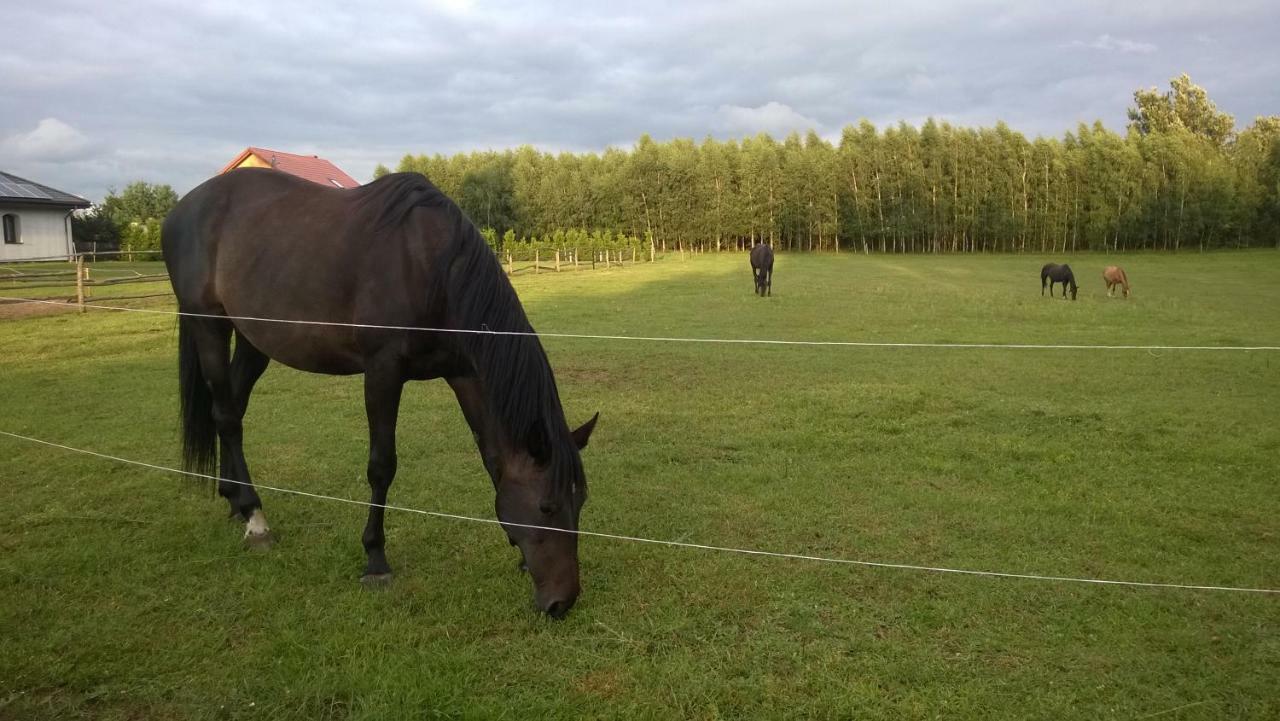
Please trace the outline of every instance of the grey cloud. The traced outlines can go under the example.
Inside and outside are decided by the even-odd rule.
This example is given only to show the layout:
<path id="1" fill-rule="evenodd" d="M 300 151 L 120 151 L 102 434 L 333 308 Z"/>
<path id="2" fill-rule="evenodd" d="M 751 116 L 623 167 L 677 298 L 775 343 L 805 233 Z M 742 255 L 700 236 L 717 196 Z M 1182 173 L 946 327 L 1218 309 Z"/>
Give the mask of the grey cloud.
<path id="1" fill-rule="evenodd" d="M 1028 4 L 982 0 L 940 4 L 909 0 L 889 4 L 828 1 L 701 3 L 652 2 L 590 6 L 553 0 L 503 8 L 480 2 L 395 0 L 370 6 L 329 0 L 262 3 L 53 0 L 6 10 L 18 32 L 0 51 L 0 167 L 92 198 L 139 177 L 188 190 L 250 144 L 325 155 L 359 178 L 368 178 L 377 161 L 393 165 L 407 152 L 451 152 L 530 143 L 548 150 L 600 150 L 610 144 L 629 145 L 638 135 L 734 137 L 812 128 L 829 137 L 865 116 L 878 124 L 938 118 L 961 124 L 993 124 L 998 118 L 1027 133 L 1056 135 L 1097 118 L 1120 129 L 1132 92 L 1188 71 L 1222 107 L 1243 119 L 1280 110 L 1280 64 L 1267 29 L 1280 26 L 1280 7 L 1249 0 L 1221 8 L 1197 2 Z M 44 119 L 55 119 L 90 141 L 79 146 L 73 133 L 32 156 L 30 137 Z"/>
<path id="2" fill-rule="evenodd" d="M 1068 44 L 1072 47 L 1080 47 L 1111 52 L 1136 53 L 1151 53 L 1157 51 L 1157 45 L 1123 38 L 1114 37 L 1105 33 L 1088 42 L 1078 40 Z"/>

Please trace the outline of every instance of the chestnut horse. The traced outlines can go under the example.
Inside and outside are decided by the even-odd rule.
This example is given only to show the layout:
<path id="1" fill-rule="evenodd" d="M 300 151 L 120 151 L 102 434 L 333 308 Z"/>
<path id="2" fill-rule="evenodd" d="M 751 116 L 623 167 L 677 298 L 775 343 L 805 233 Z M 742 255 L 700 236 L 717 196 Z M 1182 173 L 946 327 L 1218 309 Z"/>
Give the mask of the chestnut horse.
<path id="1" fill-rule="evenodd" d="M 1117 266 L 1107 266 L 1103 272 L 1103 277 L 1107 287 L 1108 297 L 1114 297 L 1114 288 L 1118 285 L 1122 287 L 1123 297 L 1128 298 L 1130 294 L 1130 285 L 1124 270 Z"/>

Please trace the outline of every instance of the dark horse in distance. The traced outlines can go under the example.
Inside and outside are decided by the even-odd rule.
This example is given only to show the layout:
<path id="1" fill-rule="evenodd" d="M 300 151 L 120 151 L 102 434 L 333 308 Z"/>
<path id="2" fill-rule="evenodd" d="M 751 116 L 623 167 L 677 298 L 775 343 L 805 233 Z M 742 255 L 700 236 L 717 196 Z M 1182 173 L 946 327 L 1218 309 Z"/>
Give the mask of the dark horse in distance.
<path id="1" fill-rule="evenodd" d="M 755 293 L 761 296 L 771 296 L 771 284 L 774 262 L 774 254 L 770 246 L 763 242 L 754 246 L 750 253 L 750 263 L 752 268 L 755 286 Z"/>
<path id="2" fill-rule="evenodd" d="M 368 558 L 363 580 L 386 581 L 392 573 L 384 553 L 384 504 L 397 467 L 395 432 L 403 386 L 407 381 L 444 378 L 454 392 L 496 491 L 496 515 L 502 526 L 531 576 L 537 608 L 557 619 L 567 613 L 580 593 L 577 527 L 588 490 L 580 457 L 599 414 L 577 430 L 568 429 L 550 364 L 510 284 L 483 239 L 459 208 L 421 174 L 392 174 L 352 191 L 328 188 L 270 169 L 242 169 L 212 178 L 186 195 L 168 216 L 161 231 L 164 257 L 181 312 L 179 323 L 179 372 L 185 462 L 190 469 L 208 473 L 219 467 L 218 492 L 246 522 L 247 541 L 270 540 L 270 532 L 242 450 L 242 422 L 253 387 L 272 359 L 305 372 L 339 375 L 362 374 L 370 443 L 367 473 L 372 502 L 362 540 Z M 516 335 L 408 330 L 404 327 L 523 333 Z M 328 322 L 336 325 L 273 322 L 248 318 Z M 401 328 L 353 327 L 350 323 Z"/>
<path id="3" fill-rule="evenodd" d="M 1062 283 L 1062 296 L 1065 300 L 1069 284 L 1072 301 L 1077 299 L 1077 284 L 1070 266 L 1065 264 L 1061 265 L 1050 263 L 1043 266 L 1041 270 L 1042 297 L 1047 285 L 1051 298 L 1054 294 L 1053 287 L 1055 283 Z"/>

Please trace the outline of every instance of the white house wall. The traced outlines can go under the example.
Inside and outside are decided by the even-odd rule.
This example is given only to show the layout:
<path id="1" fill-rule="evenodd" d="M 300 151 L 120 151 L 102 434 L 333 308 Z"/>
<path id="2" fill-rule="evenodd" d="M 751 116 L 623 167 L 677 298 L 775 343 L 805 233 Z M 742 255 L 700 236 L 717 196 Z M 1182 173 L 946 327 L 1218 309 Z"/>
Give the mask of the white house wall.
<path id="1" fill-rule="evenodd" d="M 0 215 L 12 213 L 18 216 L 20 228 L 20 243 L 14 244 L 0 243 L 0 260 L 16 260 L 36 258 L 46 258 L 54 256 L 65 257 L 69 255 L 70 245 L 68 210 L 59 208 L 42 208 L 22 207 L 0 204 Z"/>

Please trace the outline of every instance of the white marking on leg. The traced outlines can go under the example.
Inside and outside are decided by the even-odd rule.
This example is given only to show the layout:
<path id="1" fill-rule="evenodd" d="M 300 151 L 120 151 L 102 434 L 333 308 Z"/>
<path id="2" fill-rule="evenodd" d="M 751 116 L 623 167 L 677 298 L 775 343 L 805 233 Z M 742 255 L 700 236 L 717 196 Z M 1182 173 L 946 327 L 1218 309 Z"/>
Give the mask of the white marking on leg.
<path id="1" fill-rule="evenodd" d="M 245 538 L 259 538 L 267 535 L 270 531 L 264 514 L 260 508 L 253 510 L 252 514 L 246 525 Z"/>

